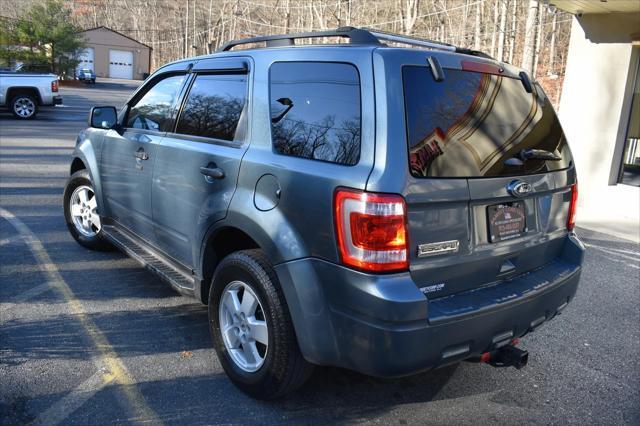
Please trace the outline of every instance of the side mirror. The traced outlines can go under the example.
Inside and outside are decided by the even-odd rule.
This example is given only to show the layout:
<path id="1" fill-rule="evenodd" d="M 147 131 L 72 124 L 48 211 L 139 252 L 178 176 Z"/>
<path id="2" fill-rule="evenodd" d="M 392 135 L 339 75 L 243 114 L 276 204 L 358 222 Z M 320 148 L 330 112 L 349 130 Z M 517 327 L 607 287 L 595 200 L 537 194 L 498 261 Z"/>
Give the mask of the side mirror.
<path id="1" fill-rule="evenodd" d="M 115 107 L 111 106 L 96 106 L 91 109 L 89 117 L 89 126 L 94 128 L 105 129 L 111 129 L 115 127 L 117 123 L 117 112 Z"/>

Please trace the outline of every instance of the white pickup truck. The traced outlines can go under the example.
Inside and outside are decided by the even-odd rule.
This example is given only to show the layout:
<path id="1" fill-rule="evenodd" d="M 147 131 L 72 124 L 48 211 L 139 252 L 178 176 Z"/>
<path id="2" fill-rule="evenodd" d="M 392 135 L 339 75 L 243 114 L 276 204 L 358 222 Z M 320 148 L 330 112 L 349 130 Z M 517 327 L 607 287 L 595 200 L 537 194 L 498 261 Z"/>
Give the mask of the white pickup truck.
<path id="1" fill-rule="evenodd" d="M 62 98 L 58 93 L 58 88 L 59 84 L 57 75 L 51 74 L 36 74 L 12 72 L 0 72 L 0 106 L 7 106 L 17 119 L 31 119 L 35 117 L 40 106 L 50 106 L 62 104 Z"/>

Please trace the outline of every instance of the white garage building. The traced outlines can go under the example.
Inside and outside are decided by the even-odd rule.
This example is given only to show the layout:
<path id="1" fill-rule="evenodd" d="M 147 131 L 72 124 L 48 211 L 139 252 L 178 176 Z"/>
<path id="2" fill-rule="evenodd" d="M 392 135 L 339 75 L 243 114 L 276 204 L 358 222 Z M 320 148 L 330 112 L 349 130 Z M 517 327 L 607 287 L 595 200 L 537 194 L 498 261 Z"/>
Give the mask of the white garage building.
<path id="1" fill-rule="evenodd" d="M 146 45 L 106 27 L 98 27 L 81 32 L 80 36 L 84 38 L 87 47 L 78 57 L 79 61 L 78 68 L 91 68 L 98 77 L 106 77 L 124 79 L 143 79 L 150 73 L 151 52 L 152 48 Z"/>

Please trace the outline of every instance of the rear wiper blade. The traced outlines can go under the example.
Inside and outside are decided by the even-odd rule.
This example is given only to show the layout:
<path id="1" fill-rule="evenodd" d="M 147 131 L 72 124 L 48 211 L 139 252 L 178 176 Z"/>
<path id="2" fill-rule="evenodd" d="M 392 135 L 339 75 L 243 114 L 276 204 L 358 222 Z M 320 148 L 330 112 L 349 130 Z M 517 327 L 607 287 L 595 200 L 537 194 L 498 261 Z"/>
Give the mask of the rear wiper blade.
<path id="1" fill-rule="evenodd" d="M 520 152 L 518 156 L 521 160 L 525 161 L 529 159 L 543 160 L 554 161 L 559 161 L 563 158 L 551 152 L 546 150 L 536 149 L 525 149 Z"/>
<path id="2" fill-rule="evenodd" d="M 538 149 L 526 149 L 523 150 L 515 156 L 504 161 L 504 164 L 508 166 L 523 166 L 525 161 L 531 159 L 538 160 L 555 161 L 559 161 L 563 158 L 549 151 Z"/>

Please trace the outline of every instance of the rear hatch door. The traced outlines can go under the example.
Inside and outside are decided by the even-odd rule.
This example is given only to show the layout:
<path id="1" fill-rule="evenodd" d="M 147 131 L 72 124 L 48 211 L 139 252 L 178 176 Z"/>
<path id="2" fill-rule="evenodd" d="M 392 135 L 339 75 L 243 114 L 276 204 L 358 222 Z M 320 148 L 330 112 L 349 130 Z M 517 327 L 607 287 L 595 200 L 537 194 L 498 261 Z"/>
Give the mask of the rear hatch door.
<path id="1" fill-rule="evenodd" d="M 539 85 L 523 82 L 515 69 L 506 70 L 498 63 L 455 55 L 462 58 L 443 67 L 444 79 L 439 81 L 428 65 L 402 65 L 402 76 L 410 176 L 404 195 L 407 202 L 410 247 L 410 268 L 413 279 L 429 297 L 442 297 L 513 277 L 542 266 L 556 258 L 561 252 L 571 196 L 571 186 L 575 180 L 571 154 L 553 107 Z"/>

